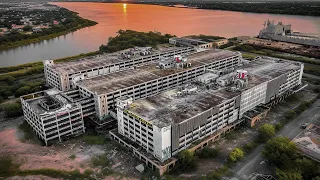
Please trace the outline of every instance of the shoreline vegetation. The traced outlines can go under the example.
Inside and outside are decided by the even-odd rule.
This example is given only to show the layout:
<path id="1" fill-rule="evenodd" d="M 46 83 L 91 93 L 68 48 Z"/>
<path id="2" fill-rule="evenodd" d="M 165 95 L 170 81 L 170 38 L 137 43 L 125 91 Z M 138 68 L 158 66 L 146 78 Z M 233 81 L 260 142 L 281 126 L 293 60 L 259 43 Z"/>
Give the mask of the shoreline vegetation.
<path id="1" fill-rule="evenodd" d="M 252 2 L 238 2 L 228 1 L 224 2 L 218 1 L 214 1 L 210 2 L 206 1 L 173 1 L 169 2 L 157 1 L 147 1 L 141 2 L 130 2 L 130 1 L 124 3 L 137 4 L 157 5 L 169 7 L 180 8 L 198 9 L 217 10 L 234 11 L 239 12 L 256 13 L 279 14 L 291 15 L 312 16 L 320 16 L 320 12 L 319 8 L 320 6 L 320 2 L 310 1 L 296 1 L 292 2 L 288 1 L 283 2 L 279 1 L 273 2 L 272 1 L 263 3 L 263 2 L 254 1 Z M 123 3 L 125 2 L 108 0 L 100 3 Z M 99 3 L 98 1 L 91 0 L 91 2 L 95 2 Z"/>
<path id="2" fill-rule="evenodd" d="M 54 25 L 50 28 L 43 30 L 43 32 L 38 33 L 34 33 L 30 35 L 26 35 L 18 33 L 18 32 L 8 35 L 1 37 L 0 38 L 0 51 L 8 50 L 14 48 L 27 45 L 34 43 L 40 42 L 46 40 L 54 39 L 55 38 L 78 30 L 84 28 L 92 26 L 98 24 L 97 22 L 80 17 L 77 12 L 74 12 L 64 8 L 60 8 L 60 12 L 61 11 L 67 15 L 68 19 L 72 20 L 71 21 L 60 25 Z"/>

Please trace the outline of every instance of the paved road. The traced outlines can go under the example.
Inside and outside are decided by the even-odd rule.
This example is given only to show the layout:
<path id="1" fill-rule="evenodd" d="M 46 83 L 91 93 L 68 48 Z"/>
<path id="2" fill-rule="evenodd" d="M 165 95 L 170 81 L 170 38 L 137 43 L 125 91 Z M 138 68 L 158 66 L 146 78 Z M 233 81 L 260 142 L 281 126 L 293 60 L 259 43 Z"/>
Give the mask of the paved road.
<path id="1" fill-rule="evenodd" d="M 248 180 L 250 176 L 253 173 L 266 174 L 270 174 L 271 172 L 270 168 L 271 169 L 268 165 L 269 164 L 264 163 L 261 153 L 264 147 L 264 145 L 260 145 L 252 152 L 241 161 L 233 170 L 234 174 L 235 174 L 235 178 L 246 180 Z M 317 100 L 312 106 L 301 114 L 296 118 L 289 123 L 278 133 L 277 132 L 277 136 L 286 136 L 292 139 L 302 132 L 302 130 L 300 127 L 303 123 L 311 122 L 320 116 L 320 100 Z"/>

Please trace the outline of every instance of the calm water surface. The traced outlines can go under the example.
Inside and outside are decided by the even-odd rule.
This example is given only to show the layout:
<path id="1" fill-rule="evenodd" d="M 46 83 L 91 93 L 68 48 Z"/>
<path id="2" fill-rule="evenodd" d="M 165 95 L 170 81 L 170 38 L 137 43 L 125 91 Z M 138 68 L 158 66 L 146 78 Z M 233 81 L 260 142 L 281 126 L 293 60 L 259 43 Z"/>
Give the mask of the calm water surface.
<path id="1" fill-rule="evenodd" d="M 290 23 L 295 31 L 314 33 L 320 34 L 320 17 L 314 17 L 302 16 L 280 15 L 260 14 L 224 11 L 178 8 L 150 5 L 129 4 L 125 5 L 121 4 L 93 3 L 60 2 L 55 4 L 73 11 L 79 12 L 80 16 L 100 23 L 95 26 L 82 29 L 72 33 L 49 40 L 5 51 L 0 52 L 0 67 L 9 66 L 48 59 L 54 59 L 94 51 L 98 49 L 101 44 L 106 44 L 109 36 L 115 36 L 118 29 L 130 29 L 140 31 L 151 31 L 155 30 L 164 33 L 174 34 L 180 36 L 195 34 L 206 34 L 217 35 L 226 37 L 243 36 L 254 36 L 258 34 L 263 25 L 264 21 L 268 19 Z"/>

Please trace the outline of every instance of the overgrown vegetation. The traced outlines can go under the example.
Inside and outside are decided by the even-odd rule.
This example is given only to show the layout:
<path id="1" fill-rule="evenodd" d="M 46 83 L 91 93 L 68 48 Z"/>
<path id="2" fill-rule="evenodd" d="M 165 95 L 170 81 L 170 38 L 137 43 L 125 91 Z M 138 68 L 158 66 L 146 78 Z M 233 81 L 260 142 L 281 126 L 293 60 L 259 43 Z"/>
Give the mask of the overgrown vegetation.
<path id="1" fill-rule="evenodd" d="M 108 159 L 105 154 L 101 154 L 103 155 L 98 155 L 96 156 L 91 159 L 91 163 L 93 167 L 100 167 L 98 166 L 102 167 L 106 167 L 110 165 L 110 163 Z"/>
<path id="2" fill-rule="evenodd" d="M 199 179 L 204 180 L 220 180 L 224 177 L 230 173 L 229 168 L 229 166 L 227 165 L 225 165 L 209 173 L 205 176 L 203 176 Z"/>
<path id="3" fill-rule="evenodd" d="M 16 117 L 22 115 L 22 111 L 21 104 L 14 102 L 12 103 L 7 103 L 2 105 L 2 108 L 6 116 L 7 117 L 11 118 L 12 117 Z"/>
<path id="4" fill-rule="evenodd" d="M 218 156 L 219 152 L 219 150 L 215 148 L 212 148 L 206 147 L 204 148 L 195 154 L 200 158 L 216 158 Z"/>
<path id="5" fill-rule="evenodd" d="M 150 31 L 145 33 L 146 32 L 139 32 L 131 30 L 119 30 L 118 33 L 119 34 L 115 37 L 110 37 L 108 41 L 107 45 L 101 45 L 99 49 L 100 49 L 100 51 L 109 53 L 119 51 L 125 49 L 132 48 L 136 46 L 144 47 L 146 46 L 150 46 L 156 48 L 157 45 L 165 43 L 168 43 L 169 39 L 169 38 L 173 37 L 172 35 L 168 34 L 162 35 L 159 33 Z"/>
<path id="6" fill-rule="evenodd" d="M 100 135 L 83 135 L 82 138 L 84 142 L 90 145 L 103 145 L 105 142 L 105 137 Z"/>
<path id="7" fill-rule="evenodd" d="M 223 37 L 218 36 L 206 35 L 201 34 L 199 35 L 191 35 L 187 36 L 188 38 L 199 39 L 203 41 L 210 42 L 215 41 L 213 40 L 226 39 Z"/>
<path id="8" fill-rule="evenodd" d="M 232 150 L 229 155 L 228 160 L 233 163 L 234 163 L 244 158 L 244 153 L 242 149 L 240 148 L 236 148 Z"/>
<path id="9" fill-rule="evenodd" d="M 69 171 L 64 171 L 60 170 L 43 168 L 44 169 L 25 170 L 21 170 L 19 164 L 14 163 L 12 157 L 8 156 L 0 156 L 0 177 L 7 178 L 7 177 L 16 176 L 40 175 L 42 175 L 54 178 L 71 179 L 94 179 L 87 174 L 81 174 L 79 170 Z"/>
<path id="10" fill-rule="evenodd" d="M 18 97 L 22 95 L 39 91 L 45 90 L 45 83 L 43 71 L 43 66 L 42 62 L 36 62 L 34 63 L 30 63 L 16 66 L 0 68 L 0 75 L 0 102 L 7 99 L 11 96 Z M 102 53 L 97 51 L 96 52 L 92 52 L 84 54 L 80 54 L 75 56 L 67 57 L 54 60 L 56 64 L 57 63 L 71 61 L 77 59 L 83 58 L 84 57 L 96 55 Z"/>
<path id="11" fill-rule="evenodd" d="M 278 179 L 281 180 L 293 179 L 300 180 L 304 179 L 305 180 L 309 180 L 318 177 L 320 174 L 320 164 L 308 158 L 301 156 L 298 152 L 297 146 L 286 137 L 277 137 L 268 141 L 262 153 L 264 157 L 268 160 L 268 162 L 276 167 L 276 174 Z"/>
<path id="12" fill-rule="evenodd" d="M 178 153 L 178 159 L 177 163 L 172 171 L 173 173 L 184 172 L 192 171 L 196 169 L 197 165 L 196 158 L 197 160 L 197 158 L 194 153 L 189 150 L 184 150 Z"/>
<path id="13" fill-rule="evenodd" d="M 77 157 L 75 156 L 77 155 L 73 154 L 68 157 L 73 160 Z"/>
<path id="14" fill-rule="evenodd" d="M 258 133 L 258 138 L 260 142 L 266 142 L 270 139 L 274 137 L 276 132 L 275 129 L 275 128 L 272 124 L 268 124 L 266 123 L 259 127 L 258 131 L 259 135 Z"/>

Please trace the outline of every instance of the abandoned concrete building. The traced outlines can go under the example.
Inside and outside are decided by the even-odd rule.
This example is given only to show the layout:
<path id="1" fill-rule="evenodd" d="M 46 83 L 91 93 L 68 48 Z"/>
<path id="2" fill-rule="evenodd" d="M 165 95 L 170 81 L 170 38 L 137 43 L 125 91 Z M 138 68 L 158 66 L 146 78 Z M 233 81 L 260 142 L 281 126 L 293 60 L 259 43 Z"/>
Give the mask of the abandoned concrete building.
<path id="1" fill-rule="evenodd" d="M 182 150 L 188 148 L 199 148 L 193 143 L 200 140 L 202 146 L 213 139 L 221 129 L 232 128 L 244 121 L 244 114 L 257 106 L 268 104 L 285 95 L 295 92 L 300 87 L 304 64 L 300 63 L 268 58 L 262 58 L 251 61 L 243 60 L 240 52 L 208 48 L 208 49 L 189 47 L 172 47 L 155 50 L 149 47 L 135 48 L 110 54 L 56 64 L 51 60 L 44 61 L 46 82 L 52 89 L 23 96 L 21 98 L 24 115 L 26 120 L 42 140 L 47 144 L 57 141 L 61 141 L 70 136 L 81 134 L 85 132 L 84 120 L 88 120 L 100 127 L 109 126 L 115 128 L 109 132 L 111 137 L 132 150 L 136 156 L 153 169 L 157 169 L 161 175 L 173 166 L 176 161 L 173 156 Z"/>

